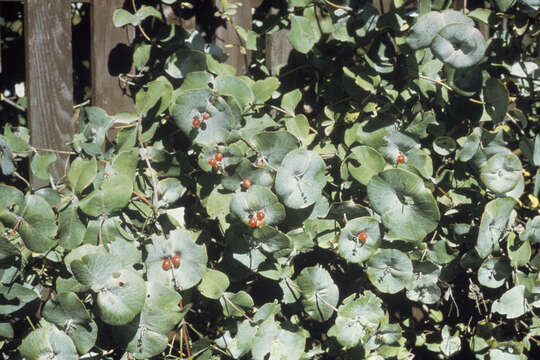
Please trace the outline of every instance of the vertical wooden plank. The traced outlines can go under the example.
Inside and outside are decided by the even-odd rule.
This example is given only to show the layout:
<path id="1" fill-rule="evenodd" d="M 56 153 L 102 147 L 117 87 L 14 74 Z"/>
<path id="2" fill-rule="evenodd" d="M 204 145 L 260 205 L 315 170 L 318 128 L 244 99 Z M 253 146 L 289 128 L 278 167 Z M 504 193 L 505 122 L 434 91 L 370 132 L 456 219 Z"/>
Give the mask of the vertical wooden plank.
<path id="1" fill-rule="evenodd" d="M 24 10 L 25 27 L 26 89 L 28 97 L 28 107 L 27 112 L 31 137 L 31 144 L 37 148 L 44 148 L 56 150 L 68 150 L 66 143 L 71 140 L 75 130 L 75 125 L 72 119 L 73 109 L 73 92 L 71 18 L 71 7 L 70 0 L 26 0 Z M 66 155 L 57 154 L 58 159 L 50 168 L 53 176 L 56 181 L 60 180 L 65 173 Z M 48 183 L 32 177 L 32 185 L 35 189 Z"/>
<path id="2" fill-rule="evenodd" d="M 289 56 L 293 49 L 287 37 L 288 30 L 282 29 L 266 37 L 266 52 L 265 56 L 266 64 L 272 75 L 277 75 L 278 69 L 283 65 L 288 63 Z M 269 12 L 273 15 L 279 13 L 279 9 L 275 8 L 271 8 Z"/>
<path id="3" fill-rule="evenodd" d="M 113 11 L 123 6 L 125 0 L 93 0 L 91 4 L 91 66 L 92 100 L 93 105 L 103 108 L 110 114 L 125 111 L 134 111 L 134 102 L 129 96 L 129 90 L 118 78 L 119 73 L 129 73 L 132 68 L 132 52 L 128 46 L 134 37 L 134 27 L 115 28 L 112 21 Z"/>
<path id="4" fill-rule="evenodd" d="M 250 0 L 242 2 L 243 6 L 239 7 L 235 15 L 231 16 L 232 24 L 229 21 L 224 28 L 224 26 L 219 27 L 216 31 L 216 38 L 215 42 L 217 46 L 221 47 L 229 56 L 226 63 L 234 66 L 237 70 L 237 74 L 245 74 L 250 61 L 251 55 L 249 51 L 241 51 L 242 42 L 232 25 L 238 25 L 242 27 L 247 31 L 251 29 L 252 13 L 252 8 Z M 221 0 L 216 0 L 216 5 L 220 11 L 223 9 L 221 2 Z"/>

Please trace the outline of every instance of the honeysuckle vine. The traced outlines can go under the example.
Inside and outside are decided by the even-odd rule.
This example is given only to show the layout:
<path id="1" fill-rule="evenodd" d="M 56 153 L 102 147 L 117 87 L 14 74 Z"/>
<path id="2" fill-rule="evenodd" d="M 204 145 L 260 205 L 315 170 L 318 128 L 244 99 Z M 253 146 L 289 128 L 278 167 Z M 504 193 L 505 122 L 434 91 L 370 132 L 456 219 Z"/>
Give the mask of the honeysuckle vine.
<path id="1" fill-rule="evenodd" d="M 0 184 L 0 349 L 10 356 L 63 359 L 102 357 L 221 359 L 408 359 L 417 358 L 533 359 L 540 349 L 536 308 L 540 306 L 540 234 L 538 166 L 540 162 L 538 42 L 530 41 L 540 30 L 537 1 L 489 1 L 490 6 L 461 8 L 451 1 L 392 2 L 390 9 L 381 15 L 369 2 L 302 0 L 285 1 L 277 14 L 264 5 L 254 11 L 252 29 L 235 28 L 252 60 L 245 76 L 225 63 L 225 51 L 209 43 L 210 35 L 165 23 L 161 5 L 168 5 L 181 16 L 188 7 L 200 22 L 208 17 L 204 2 L 138 1 L 114 14 L 114 26 L 137 28 L 132 59 L 137 73 L 123 76 L 135 94 L 135 112 L 110 114 L 92 105 L 80 108 L 79 131 L 71 141 L 70 166 L 62 183 L 36 190 L 21 175 L 22 159 L 31 159 L 30 171 L 38 178 L 49 179 L 48 167 L 55 155 L 32 149 L 26 128 L 7 124 L 0 139 L 0 165 L 6 180 Z M 286 65 L 272 71 L 264 59 L 266 38 L 282 29 L 293 50 Z M 230 20 L 240 3 L 224 2 L 218 17 Z"/>

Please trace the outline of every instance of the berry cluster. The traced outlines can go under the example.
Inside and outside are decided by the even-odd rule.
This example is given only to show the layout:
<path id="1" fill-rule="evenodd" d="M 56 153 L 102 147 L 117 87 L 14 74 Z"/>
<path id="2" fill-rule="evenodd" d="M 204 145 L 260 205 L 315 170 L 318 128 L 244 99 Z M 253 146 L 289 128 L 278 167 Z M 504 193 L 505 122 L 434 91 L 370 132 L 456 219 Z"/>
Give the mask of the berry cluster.
<path id="1" fill-rule="evenodd" d="M 213 158 L 211 158 L 208 160 L 208 164 L 211 166 L 216 170 L 220 169 L 222 164 L 223 156 L 223 154 L 218 152 L 219 153 L 215 153 Z"/>
<path id="2" fill-rule="evenodd" d="M 201 113 L 201 117 L 197 116 L 194 117 L 192 123 L 193 127 L 196 128 L 200 127 L 202 121 L 205 121 L 209 119 L 210 118 L 210 114 L 206 112 Z"/>
<path id="3" fill-rule="evenodd" d="M 168 257 L 163 260 L 162 265 L 163 270 L 167 271 L 170 270 L 171 266 L 171 262 L 173 266 L 174 265 L 175 268 L 179 267 L 181 263 L 180 255 L 177 254 L 172 257 L 173 258 Z"/>
<path id="4" fill-rule="evenodd" d="M 248 221 L 248 225 L 252 228 L 259 226 L 259 227 L 263 225 L 263 221 L 262 221 L 265 217 L 265 213 L 262 211 L 257 211 L 255 215 L 250 217 L 250 218 Z"/>

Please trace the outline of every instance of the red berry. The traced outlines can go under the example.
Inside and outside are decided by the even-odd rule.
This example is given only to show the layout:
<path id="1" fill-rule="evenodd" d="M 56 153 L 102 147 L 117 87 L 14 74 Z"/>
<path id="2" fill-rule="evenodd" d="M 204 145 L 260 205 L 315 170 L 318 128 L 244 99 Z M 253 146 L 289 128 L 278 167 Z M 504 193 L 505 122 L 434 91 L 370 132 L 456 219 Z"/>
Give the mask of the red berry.
<path id="1" fill-rule="evenodd" d="M 407 159 L 405 155 L 401 153 L 397 156 L 396 160 L 398 164 L 399 163 L 402 164 L 406 162 Z"/>
<path id="2" fill-rule="evenodd" d="M 223 159 L 223 154 L 221 153 L 216 153 L 214 157 L 217 161 L 222 161 Z"/>
<path id="3" fill-rule="evenodd" d="M 262 211 L 258 211 L 256 214 L 257 219 L 261 221 L 265 218 L 265 213 Z"/>
<path id="4" fill-rule="evenodd" d="M 242 187 L 246 189 L 250 187 L 251 185 L 251 181 L 247 178 L 246 178 L 242 180 L 241 185 Z"/>
<path id="5" fill-rule="evenodd" d="M 192 122 L 193 127 L 197 128 L 201 125 L 201 121 L 198 117 L 194 117 L 193 121 Z"/>
<path id="6" fill-rule="evenodd" d="M 263 160 L 261 159 L 260 158 L 257 162 L 256 166 L 259 168 L 263 168 L 264 164 L 263 165 Z"/>
<path id="7" fill-rule="evenodd" d="M 167 258 L 163 260 L 162 265 L 163 270 L 168 271 L 171 267 L 171 262 L 170 258 Z"/>
<path id="8" fill-rule="evenodd" d="M 215 168 L 217 163 L 217 160 L 215 158 L 211 158 L 208 160 L 208 164 L 213 167 Z"/>
<path id="9" fill-rule="evenodd" d="M 177 254 L 172 257 L 172 263 L 174 266 L 175 267 L 179 267 L 181 262 L 181 260 L 180 255 Z"/>
<path id="10" fill-rule="evenodd" d="M 248 225 L 253 228 L 257 226 L 257 219 L 256 221 L 255 217 L 251 217 L 248 222 Z"/>
<path id="11" fill-rule="evenodd" d="M 204 121 L 209 119 L 210 118 L 210 114 L 206 112 L 202 113 L 202 120 Z"/>
<path id="12" fill-rule="evenodd" d="M 356 234 L 356 238 L 362 242 L 364 242 L 368 239 L 368 235 L 365 231 L 361 231 Z"/>

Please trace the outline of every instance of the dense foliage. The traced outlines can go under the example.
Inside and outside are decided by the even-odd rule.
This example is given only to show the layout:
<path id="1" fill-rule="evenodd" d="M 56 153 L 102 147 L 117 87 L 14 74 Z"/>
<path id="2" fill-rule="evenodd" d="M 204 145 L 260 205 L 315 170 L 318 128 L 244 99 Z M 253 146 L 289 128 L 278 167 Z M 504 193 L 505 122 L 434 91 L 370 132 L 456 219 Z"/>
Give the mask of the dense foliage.
<path id="1" fill-rule="evenodd" d="M 535 313 L 540 305 L 540 223 L 538 194 L 540 190 L 539 63 L 538 0 L 497 0 L 463 10 L 444 0 L 412 2 L 394 0 L 390 11 L 380 14 L 370 3 L 357 1 L 291 0 L 278 12 L 270 11 L 266 1 L 255 13 L 251 31 L 235 26 L 245 48 L 253 52 L 249 75 L 240 75 L 223 60 L 227 57 L 200 32 L 165 24 L 161 6 L 154 1 L 136 9 L 117 9 L 114 25 L 138 27 L 132 60 L 138 73 L 130 78 L 136 91 L 136 112 L 111 114 L 91 105 L 81 110 L 79 132 L 73 139 L 70 168 L 62 182 L 34 191 L 20 180 L 18 169 L 29 158 L 34 177 L 49 180 L 48 166 L 57 156 L 31 147 L 26 127 L 6 125 L 0 138 L 0 166 L 6 180 L 0 187 L 0 346 L 6 354 L 34 359 L 120 358 L 124 353 L 139 359 L 155 357 L 206 359 L 420 359 L 453 357 L 501 360 L 534 358 L 539 354 L 540 322 Z M 265 37 L 283 29 L 294 50 L 285 66 L 273 73 L 264 61 Z M 223 10 L 214 14 L 228 23 L 239 4 L 223 1 Z M 180 13 L 205 4 L 160 0 Z"/>

